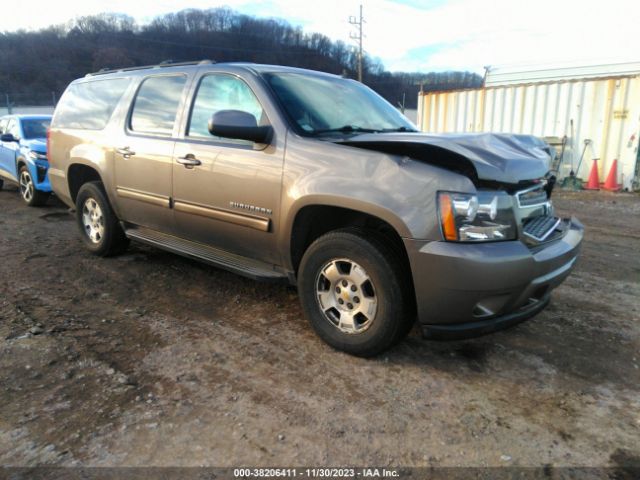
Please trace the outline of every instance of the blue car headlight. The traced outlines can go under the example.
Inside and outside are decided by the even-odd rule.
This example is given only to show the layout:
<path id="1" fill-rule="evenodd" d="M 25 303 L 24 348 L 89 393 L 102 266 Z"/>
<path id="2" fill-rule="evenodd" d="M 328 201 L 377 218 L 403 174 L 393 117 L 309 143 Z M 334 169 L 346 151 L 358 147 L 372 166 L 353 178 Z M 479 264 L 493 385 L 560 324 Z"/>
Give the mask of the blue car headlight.
<path id="1" fill-rule="evenodd" d="M 42 160 L 47 161 L 47 155 L 45 154 L 33 151 L 29 151 L 29 156 L 33 159 L 38 160 Z"/>

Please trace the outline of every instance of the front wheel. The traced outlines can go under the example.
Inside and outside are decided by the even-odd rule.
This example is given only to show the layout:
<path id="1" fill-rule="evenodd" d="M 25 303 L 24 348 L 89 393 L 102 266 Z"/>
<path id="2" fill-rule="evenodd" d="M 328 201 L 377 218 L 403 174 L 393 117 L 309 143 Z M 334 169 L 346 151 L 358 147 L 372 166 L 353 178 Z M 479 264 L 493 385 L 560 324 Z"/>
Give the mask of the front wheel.
<path id="1" fill-rule="evenodd" d="M 303 309 L 313 328 L 324 341 L 333 347 L 351 354 L 366 357 L 373 356 L 391 347 L 408 333 L 413 322 L 411 284 L 394 249 L 373 232 L 346 229 L 328 233 L 315 241 L 304 254 L 299 271 L 299 292 Z"/>
<path id="2" fill-rule="evenodd" d="M 33 179 L 28 169 L 25 165 L 21 165 L 19 172 L 19 188 L 20 194 L 24 202 L 29 206 L 43 206 L 49 198 L 50 194 L 46 192 L 42 192 L 36 189 Z"/>
<path id="3" fill-rule="evenodd" d="M 84 184 L 79 190 L 76 200 L 76 220 L 79 227 L 86 247 L 93 253 L 100 256 L 108 256 L 123 252 L 128 244 L 128 240 L 123 231 L 116 216 L 112 210 L 101 182 L 90 182 Z"/>

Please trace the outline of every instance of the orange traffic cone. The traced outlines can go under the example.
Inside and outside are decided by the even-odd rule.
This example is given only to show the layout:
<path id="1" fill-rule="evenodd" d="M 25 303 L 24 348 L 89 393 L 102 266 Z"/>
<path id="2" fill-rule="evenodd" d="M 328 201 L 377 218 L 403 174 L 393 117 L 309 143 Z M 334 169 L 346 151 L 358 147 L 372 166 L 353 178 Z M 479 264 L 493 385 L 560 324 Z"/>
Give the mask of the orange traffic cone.
<path id="1" fill-rule="evenodd" d="M 587 184 L 584 188 L 587 190 L 598 190 L 600 189 L 598 169 L 597 162 L 598 159 L 593 158 L 593 163 Z"/>
<path id="2" fill-rule="evenodd" d="M 609 173 L 604 184 L 603 189 L 611 191 L 617 191 L 621 190 L 621 186 L 617 182 L 617 159 L 614 159 Z"/>

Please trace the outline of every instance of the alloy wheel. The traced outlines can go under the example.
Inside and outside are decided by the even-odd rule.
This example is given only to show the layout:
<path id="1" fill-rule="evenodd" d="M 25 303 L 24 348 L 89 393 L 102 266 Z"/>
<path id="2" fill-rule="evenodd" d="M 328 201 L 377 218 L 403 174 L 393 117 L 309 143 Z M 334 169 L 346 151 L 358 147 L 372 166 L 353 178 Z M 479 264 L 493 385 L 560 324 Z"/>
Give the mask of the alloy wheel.
<path id="1" fill-rule="evenodd" d="M 24 200 L 28 203 L 33 199 L 34 193 L 34 187 L 32 179 L 28 171 L 24 169 L 20 174 L 19 183 L 20 193 Z"/>
<path id="2" fill-rule="evenodd" d="M 343 258 L 329 261 L 320 269 L 316 279 L 316 297 L 320 308 L 325 318 L 343 333 L 352 334 L 360 334 L 369 328 L 375 319 L 378 307 L 378 300 L 373 282 L 364 268 L 350 259 Z"/>
<path id="3" fill-rule="evenodd" d="M 82 218 L 84 230 L 89 239 L 94 243 L 99 243 L 104 236 L 105 228 L 104 216 L 102 210 L 96 200 L 90 197 L 85 201 L 82 212 Z"/>

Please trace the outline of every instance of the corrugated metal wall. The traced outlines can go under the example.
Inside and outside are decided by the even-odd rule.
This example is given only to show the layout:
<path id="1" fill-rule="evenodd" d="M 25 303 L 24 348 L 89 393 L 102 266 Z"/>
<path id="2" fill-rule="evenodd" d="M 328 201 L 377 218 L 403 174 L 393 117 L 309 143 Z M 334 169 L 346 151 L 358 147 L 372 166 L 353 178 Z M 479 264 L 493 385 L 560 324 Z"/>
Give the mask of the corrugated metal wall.
<path id="1" fill-rule="evenodd" d="M 418 126 L 423 131 L 433 133 L 458 132 L 494 132 L 531 134 L 541 136 L 570 137 L 560 176 L 568 174 L 573 158 L 573 168 L 577 167 L 586 138 L 593 141 L 593 151 L 588 148 L 581 168 L 577 176 L 587 179 L 594 156 L 601 159 L 598 163 L 601 182 L 606 177 L 614 159 L 618 159 L 618 182 L 630 189 L 634 173 L 640 134 L 640 76 L 633 77 L 583 80 L 489 87 L 473 90 L 427 93 L 420 93 L 418 101 Z"/>

